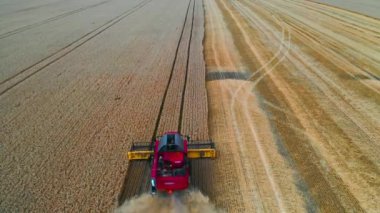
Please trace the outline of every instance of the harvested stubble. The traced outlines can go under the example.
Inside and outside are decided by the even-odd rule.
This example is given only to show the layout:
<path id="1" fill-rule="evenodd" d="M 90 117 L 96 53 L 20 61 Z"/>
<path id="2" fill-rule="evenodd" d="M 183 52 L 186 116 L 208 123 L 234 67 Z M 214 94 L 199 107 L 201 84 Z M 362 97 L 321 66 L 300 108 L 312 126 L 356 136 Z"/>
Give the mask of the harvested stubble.
<path id="1" fill-rule="evenodd" d="M 274 0 L 268 1 L 222 1 L 206 0 L 206 59 L 208 69 L 212 72 L 227 70 L 232 71 L 251 70 L 252 74 L 251 82 L 235 80 L 217 80 L 208 82 L 210 121 L 210 134 L 219 144 L 220 156 L 229 156 L 228 160 L 222 157 L 217 159 L 215 168 L 222 168 L 213 173 L 220 183 L 230 187 L 220 188 L 213 198 L 218 206 L 234 211 L 236 207 L 242 211 L 275 211 L 279 210 L 292 211 L 326 211 L 330 212 L 351 211 L 375 211 L 380 207 L 376 201 L 380 197 L 379 190 L 379 141 L 380 112 L 378 106 L 380 102 L 380 88 L 376 77 L 380 74 L 379 66 L 380 24 L 379 20 L 335 8 L 306 1 L 291 0 L 287 1 Z M 243 175 L 236 175 L 235 182 L 228 178 L 225 171 Z M 230 63 L 220 63 L 226 60 Z"/>

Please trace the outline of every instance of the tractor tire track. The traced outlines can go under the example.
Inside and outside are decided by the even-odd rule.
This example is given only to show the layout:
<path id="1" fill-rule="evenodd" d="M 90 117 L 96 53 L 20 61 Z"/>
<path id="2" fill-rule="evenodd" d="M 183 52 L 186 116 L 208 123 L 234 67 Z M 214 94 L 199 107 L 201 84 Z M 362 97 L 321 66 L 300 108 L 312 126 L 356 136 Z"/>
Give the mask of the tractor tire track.
<path id="1" fill-rule="evenodd" d="M 138 11 L 140 9 L 147 4 L 153 0 L 147 0 L 142 2 L 141 2 L 137 5 L 124 13 L 123 12 L 124 16 L 120 17 L 122 19 L 116 19 L 117 22 L 113 22 L 105 28 L 93 35 L 87 40 L 83 41 L 86 42 L 90 39 L 94 38 L 97 35 L 109 28 L 113 25 L 120 21 L 124 18 L 133 13 Z M 69 136 L 69 131 L 62 129 L 59 133 L 63 138 L 61 138 L 61 139 L 70 137 Z M 71 95 L 75 90 L 71 90 L 71 92 L 68 92 L 66 96 L 61 100 L 58 102 L 62 103 L 56 107 L 60 107 L 64 104 L 64 100 Z M 80 102 L 87 102 L 91 97 L 84 94 L 79 95 L 80 98 L 81 96 Z M 100 81 L 99 79 L 99 82 L 93 82 L 93 85 L 89 85 L 87 89 L 91 90 L 91 88 L 96 87 L 96 86 Z M 33 153 L 32 154 L 32 150 L 28 150 L 26 155 L 32 157 Z M 55 111 L 59 109 L 60 108 L 51 108 L 49 112 L 53 113 Z M 9 120 L 5 123 L 11 124 L 11 122 L 18 116 L 16 116 Z M 64 146 L 64 144 L 60 144 L 55 147 L 55 149 L 61 149 L 61 146 Z M 70 85 L 74 85 L 81 81 L 80 80 L 76 80 L 78 81 L 71 82 Z M 67 116 L 76 111 L 74 109 L 68 113 L 67 112 Z M 8 158 L 12 156 L 10 156 L 5 155 L 1 157 Z M 42 165 L 40 165 L 40 169 L 43 169 Z M 130 81 L 129 77 L 126 81 Z M 66 131 L 65 135 L 62 133 Z M 94 105 L 97 102 L 93 102 Z M 19 146 L 23 146 L 20 143 Z M 59 58 L 60 60 L 63 56 Z M 48 160 L 48 157 L 45 159 Z M 64 54 L 67 55 L 68 53 Z M 80 44 L 81 45 L 84 43 Z"/>
<path id="2" fill-rule="evenodd" d="M 266 63 L 261 57 L 259 53 L 257 53 L 246 32 L 242 26 L 239 27 L 245 38 L 247 43 L 251 50 L 253 55 L 255 55 L 258 59 L 261 66 L 251 75 L 253 76 L 258 73 L 263 73 L 253 82 L 253 88 L 259 82 L 268 74 L 273 71 L 276 65 L 283 60 L 287 53 L 290 47 L 290 43 L 288 45 L 284 43 L 285 38 L 283 34 L 283 38 L 280 41 L 280 47 L 277 53 L 283 55 L 280 60 L 276 61 L 275 64 L 268 68 L 271 62 L 278 58 L 277 54 L 268 61 Z M 253 126 L 250 126 L 250 129 L 253 134 L 256 145 L 259 151 L 260 158 L 263 163 L 265 170 L 267 176 L 270 181 L 270 184 L 276 199 L 277 205 L 281 213 L 285 211 L 281 194 L 278 188 L 275 183 L 271 170 L 264 152 L 260 145 L 260 142 Z M 238 92 L 243 87 L 239 87 L 234 93 L 232 100 L 231 109 L 235 108 L 235 103 Z M 236 6 L 238 12 L 239 10 L 243 15 L 247 16 L 247 13 L 243 11 L 239 4 L 231 3 Z M 231 16 L 234 18 L 236 23 L 236 18 L 234 14 L 230 12 Z M 286 49 L 283 54 L 282 49 L 285 45 Z M 239 128 L 235 128 L 237 132 L 240 132 Z M 237 127 L 236 116 L 234 121 Z M 290 38 L 289 34 L 287 40 L 290 42 Z M 247 167 L 255 168 L 252 165 Z M 245 112 L 245 113 L 247 117 L 247 112 Z"/>
<path id="3" fill-rule="evenodd" d="M 144 0 L 132 8 L 126 11 L 120 15 L 110 20 L 101 26 L 95 29 L 76 40 L 71 43 L 63 48 L 32 65 L 22 70 L 16 74 L 4 80 L 0 84 L 0 96 L 4 95 L 7 92 L 18 85 L 18 84 L 22 83 L 37 73 L 41 71 L 50 65 L 56 62 L 86 43 L 108 29 L 122 20 L 128 16 L 134 13 L 143 7 L 148 3 L 153 0 Z"/>
<path id="4" fill-rule="evenodd" d="M 306 56 L 302 56 L 302 54 L 294 48 L 294 54 L 288 56 L 288 60 L 293 61 L 297 60 L 308 68 L 304 70 L 309 70 L 313 72 L 313 75 L 307 75 L 309 79 L 314 75 L 318 77 L 316 79 L 323 81 L 328 86 L 330 91 L 325 92 L 328 97 L 338 96 L 339 98 L 332 99 L 336 107 L 340 108 L 340 111 L 344 113 L 346 117 L 352 121 L 361 131 L 366 134 L 368 141 L 373 141 L 367 145 L 375 146 L 372 148 L 377 149 L 376 145 L 378 145 L 375 141 L 379 141 L 378 135 L 375 134 L 376 130 L 373 129 L 371 130 L 372 127 L 377 126 L 376 123 L 371 123 L 368 125 L 368 121 L 362 123 L 361 120 L 365 120 L 365 112 L 362 112 L 355 110 L 361 107 L 356 103 L 359 101 L 354 101 L 353 96 L 348 93 L 340 86 L 332 80 L 329 76 L 322 72 L 310 63 L 311 59 Z M 295 26 L 287 23 L 293 31 L 297 38 L 304 39 L 305 35 L 301 33 L 301 29 L 295 28 Z M 310 45 L 310 49 L 312 49 L 315 54 L 329 50 L 325 47 L 321 47 L 320 45 Z M 339 57 L 338 53 L 333 53 L 334 57 L 329 57 L 332 58 Z M 344 101 L 338 104 L 337 105 L 337 101 L 341 99 Z M 316 86 L 323 85 L 320 83 L 315 83 Z M 332 95 L 331 90 L 338 95 Z M 376 90 L 375 96 L 379 94 Z M 326 55 L 329 55 L 329 52 L 326 52 Z M 333 61 L 331 63 L 339 63 Z M 359 83 L 364 84 L 360 80 Z M 355 68 L 355 65 L 350 66 Z M 349 71 L 343 70 L 345 72 Z"/>
<path id="5" fill-rule="evenodd" d="M 360 207 L 356 206 L 355 209 L 360 209 Z M 267 31 L 263 30 L 261 31 L 265 33 Z M 280 88 L 282 87 L 280 86 L 276 86 Z M 358 202 L 354 202 L 352 203 L 356 203 Z M 276 82 L 275 84 L 277 84 Z M 355 199 L 354 198 L 354 200 L 355 200 Z"/>
<path id="6" fill-rule="evenodd" d="M 1 17 L 8 15 L 15 14 L 19 13 L 33 10 L 41 8 L 49 5 L 53 5 L 58 3 L 60 2 L 52 2 L 50 3 L 42 4 L 35 6 L 33 6 L 17 10 L 8 12 L 9 13 L 4 13 L 0 14 L 0 18 Z"/>
<path id="7" fill-rule="evenodd" d="M 170 74 L 160 107 L 152 137 L 152 143 L 158 135 L 162 134 L 166 131 L 178 131 L 182 133 L 184 124 L 183 120 L 191 118 L 185 117 L 185 111 L 186 93 L 189 89 L 188 80 L 190 75 L 196 75 L 190 66 L 191 55 L 194 54 L 194 44 L 192 39 L 196 32 L 193 30 L 195 26 L 195 19 L 198 18 L 198 21 L 204 22 L 197 15 L 203 6 L 200 0 L 190 0 L 181 33 L 178 43 Z M 130 161 L 126 177 L 120 193 L 118 201 L 119 205 L 123 204 L 127 200 L 139 195 L 150 191 L 150 168 L 151 166 L 149 161 Z M 212 167 L 212 160 L 194 160 L 191 167 L 192 181 L 191 186 L 198 189 L 207 194 L 211 195 L 213 191 L 213 183 L 209 177 L 203 173 L 205 170 L 209 171 Z M 198 124 L 194 121 L 193 125 Z"/>
<path id="8" fill-rule="evenodd" d="M 141 194 L 147 192 L 147 188 L 149 190 L 150 181 L 144 181 L 150 174 L 150 161 L 130 161 L 128 164 L 127 174 L 124 181 L 123 185 L 121 188 L 118 200 L 118 206 L 122 205 L 125 201 Z M 155 122 L 154 130 L 151 138 L 152 142 L 151 144 L 153 147 L 153 143 L 158 133 L 163 111 L 164 111 L 164 106 L 166 102 L 167 95 L 172 82 L 173 77 L 181 43 L 182 39 L 184 35 L 185 27 L 190 15 L 190 4 L 196 0 L 189 0 L 184 21 L 182 27 L 181 33 L 179 37 L 173 61 L 171 70 L 166 86 L 160 106 L 159 112 Z"/>
<path id="9" fill-rule="evenodd" d="M 94 8 L 107 3 L 112 0 L 107 0 L 85 7 L 81 8 L 71 11 L 58 15 L 54 17 L 49 18 L 39 22 L 21 27 L 11 31 L 1 34 L 0 35 L 0 40 L 11 36 L 40 26 L 57 20 L 76 14 L 92 8 Z"/>
<path id="10" fill-rule="evenodd" d="M 212 127 L 213 135 L 222 135 L 221 131 L 232 128 L 239 133 L 235 138 L 235 146 L 257 157 L 253 162 L 260 161 L 260 154 L 268 172 L 261 170 L 265 168 L 254 163 L 250 166 L 259 182 L 263 174 L 273 178 L 273 182 L 267 179 L 268 184 L 260 184 L 256 190 L 252 181 L 250 193 L 257 192 L 259 199 L 252 202 L 259 202 L 262 207 L 255 210 L 298 211 L 302 209 L 309 211 L 373 211 L 379 208 L 373 198 L 379 198 L 379 173 L 377 152 L 379 148 L 378 119 L 379 84 L 377 79 L 378 67 L 378 49 L 379 37 L 377 27 L 380 21 L 306 1 L 291 0 L 251 1 L 227 1 L 217 1 L 222 11 L 224 20 L 233 36 L 233 41 L 242 57 L 242 63 L 248 66 L 250 70 L 255 71 L 251 79 L 253 83 L 252 100 L 236 100 L 230 109 L 232 118 L 226 116 L 225 121 L 231 123 L 229 127 Z M 245 82 L 230 79 L 209 83 L 214 93 L 218 89 L 225 93 L 245 84 Z M 220 58 L 207 60 L 212 68 L 224 65 L 220 62 L 222 53 L 213 53 L 219 49 L 214 46 L 206 55 Z M 221 113 L 227 106 L 213 106 L 212 116 L 217 117 L 219 122 L 223 121 L 220 117 L 227 113 Z M 235 149 L 230 155 L 237 155 L 239 160 L 250 157 Z M 249 206 L 251 199 L 242 201 L 246 211 L 254 211 Z M 282 43 L 282 26 L 286 28 L 287 43 Z M 226 98 L 226 103 L 232 99 L 219 93 L 210 99 Z M 279 55 L 275 53 L 279 43 L 286 48 Z M 217 204 L 229 207 L 232 203 L 224 203 L 220 197 Z M 270 65 L 261 71 L 259 67 L 268 60 Z M 235 160 L 236 167 L 244 168 L 243 163 Z M 277 204 L 274 194 L 269 191 L 277 188 Z M 280 164 L 285 161 L 289 167 L 288 171 Z M 247 179 L 245 170 L 241 169 L 242 176 Z M 290 179 L 285 178 L 286 174 L 294 174 Z M 243 98 L 245 94 L 239 93 L 236 97 Z M 268 190 L 272 199 L 262 199 L 268 196 Z M 240 189 L 244 188 L 244 184 L 240 182 Z M 248 134 L 254 134 L 253 140 Z M 255 141 L 250 144 L 244 141 Z M 280 200 L 284 208 L 279 206 Z M 275 138 L 274 142 L 268 135 Z M 270 128 L 266 129 L 265 122 Z M 280 169 L 283 175 L 279 174 Z"/>
<path id="11" fill-rule="evenodd" d="M 47 208 L 53 211 L 65 211 L 76 208 L 80 211 L 87 211 L 91 209 L 99 209 L 103 211 L 117 201 L 126 172 L 132 184 L 129 197 L 149 190 L 149 166 L 142 162 L 128 165 L 121 155 L 128 147 L 133 138 L 142 138 L 149 137 L 149 132 L 157 132 L 157 125 L 150 121 L 160 120 L 156 123 L 161 123 L 163 116 L 161 103 L 170 101 L 168 85 L 174 84 L 172 60 L 178 61 L 180 51 L 176 42 L 180 37 L 183 18 L 190 24 L 191 6 L 198 5 L 194 1 L 177 3 L 175 15 L 162 16 L 161 12 L 169 5 L 173 5 L 171 1 L 154 1 L 143 10 L 149 12 L 149 16 L 141 12 L 121 24 L 96 39 L 63 59 L 48 65 L 44 71 L 25 82 L 1 97 L 6 109 L 4 122 L 1 122 L 4 129 L 5 149 L 12 155 L 0 155 L 5 161 L 0 167 L 5 172 L 0 174 L 2 180 L 12 186 L 2 186 L 1 206 L 10 210 L 25 208 L 32 210 Z M 138 35 L 142 31 L 155 29 L 160 33 L 154 36 Z M 184 55 L 197 52 L 186 44 L 184 48 Z M 110 54 L 107 58 L 115 64 L 106 65 L 102 59 L 104 54 Z M 87 65 L 81 62 L 93 61 L 95 57 L 96 63 Z M 141 94 L 149 94 L 149 100 L 141 98 Z M 127 40 L 119 36 L 120 31 L 127 35 Z M 156 105 L 153 110 L 143 110 L 148 106 Z M 189 65 L 188 57 L 185 57 L 185 67 Z M 18 98 L 27 97 L 28 100 L 22 100 L 18 103 Z M 106 44 L 98 47 L 98 41 Z M 135 50 L 133 56 L 127 52 Z M 171 23 L 174 17 L 181 17 Z M 108 47 L 108 41 L 115 49 Z M 180 88 L 190 88 L 181 84 Z M 120 47 L 118 39 L 123 40 Z M 159 85 L 156 81 L 161 76 Z M 162 96 L 166 92 L 165 101 Z M 184 35 L 179 42 L 184 40 Z M 161 116 L 157 117 L 160 110 Z M 146 87 L 143 83 L 149 83 Z"/>

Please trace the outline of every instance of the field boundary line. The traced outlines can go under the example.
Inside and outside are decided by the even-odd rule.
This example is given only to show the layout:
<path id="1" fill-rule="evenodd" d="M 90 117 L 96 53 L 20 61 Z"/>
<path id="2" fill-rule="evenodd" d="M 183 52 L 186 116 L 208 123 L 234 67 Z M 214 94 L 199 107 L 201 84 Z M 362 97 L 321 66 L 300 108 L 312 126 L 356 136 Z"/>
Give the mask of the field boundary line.
<path id="1" fill-rule="evenodd" d="M 268 74 L 272 72 L 277 65 L 283 60 L 288 53 L 291 45 L 290 33 L 288 29 L 285 29 L 286 25 L 284 25 L 282 21 L 279 21 L 273 14 L 272 17 L 275 21 L 279 23 L 282 29 L 282 38 L 278 41 L 280 42 L 280 46 L 278 50 L 272 58 L 260 66 L 249 78 L 250 79 L 257 74 L 260 74 L 262 69 L 265 72 L 261 74 L 258 79 L 253 82 L 252 89 Z M 283 202 L 281 192 L 278 190 L 273 178 L 273 174 L 271 174 L 271 170 L 268 164 L 266 156 L 264 152 L 261 148 L 261 145 L 257 136 L 255 129 L 251 127 L 251 131 L 255 139 L 255 143 L 258 149 L 260 154 L 260 158 L 264 165 L 265 172 L 269 179 L 270 184 L 275 196 L 276 202 L 281 213 L 282 212 L 286 212 Z M 239 100 L 236 100 L 238 92 L 243 88 L 243 84 L 234 91 L 232 97 L 232 101 L 230 106 L 233 116 L 235 125 L 237 125 L 236 114 L 234 108 L 236 101 L 240 102 Z M 252 25 L 252 20 L 247 16 L 246 12 L 242 9 L 241 5 L 237 5 L 237 3 L 231 1 L 232 5 L 247 19 Z M 248 37 L 244 31 L 244 28 L 237 23 L 239 27 L 244 35 L 245 39 L 249 46 L 251 51 L 254 55 L 258 55 L 256 53 L 251 47 Z M 273 65 L 269 69 L 268 66 L 273 61 L 279 57 L 282 52 L 282 57 Z M 288 45 L 286 45 L 286 39 L 288 39 Z M 282 49 L 285 47 L 286 48 L 283 53 Z M 287 31 L 288 38 L 285 36 Z"/>

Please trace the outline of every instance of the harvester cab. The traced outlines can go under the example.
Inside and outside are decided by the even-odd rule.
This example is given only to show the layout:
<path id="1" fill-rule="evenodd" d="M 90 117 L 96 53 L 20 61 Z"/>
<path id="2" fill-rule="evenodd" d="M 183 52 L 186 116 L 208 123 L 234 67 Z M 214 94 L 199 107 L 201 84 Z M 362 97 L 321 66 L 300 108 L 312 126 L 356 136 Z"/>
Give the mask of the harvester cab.
<path id="1" fill-rule="evenodd" d="M 151 193 L 154 194 L 158 191 L 171 193 L 175 191 L 183 190 L 188 188 L 190 183 L 191 163 L 190 159 L 203 158 L 216 158 L 215 144 L 211 141 L 190 141 L 190 137 L 181 135 L 177 132 L 166 132 L 163 136 L 159 137 L 151 143 L 134 143 L 128 153 L 128 160 L 151 160 Z"/>

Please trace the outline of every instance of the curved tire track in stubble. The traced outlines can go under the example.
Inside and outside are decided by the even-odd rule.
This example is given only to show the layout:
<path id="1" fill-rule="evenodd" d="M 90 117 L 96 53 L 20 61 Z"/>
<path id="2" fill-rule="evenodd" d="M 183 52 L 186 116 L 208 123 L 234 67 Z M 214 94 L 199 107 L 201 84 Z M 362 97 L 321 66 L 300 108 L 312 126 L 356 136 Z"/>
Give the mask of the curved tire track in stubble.
<path id="1" fill-rule="evenodd" d="M 303 77 L 308 79 L 315 88 L 327 97 L 330 102 L 345 119 L 352 124 L 352 126 L 358 129 L 369 144 L 372 140 L 372 146 L 376 148 L 375 138 L 379 135 L 370 132 L 370 124 L 362 123 L 361 118 L 365 116 L 356 110 L 357 105 L 348 100 L 352 97 L 329 77 L 327 73 L 321 71 L 312 66 L 308 60 L 300 54 L 298 49 L 292 48 L 291 53 L 286 56 L 286 60 L 295 61 L 299 61 L 302 63 L 294 65 L 299 66 Z M 344 185 L 339 176 L 335 177 L 325 175 L 320 173 L 319 169 L 316 168 L 316 173 L 314 177 L 307 174 L 305 178 L 307 182 L 313 189 L 314 193 L 312 193 L 317 202 L 323 209 L 330 208 L 337 210 L 341 210 L 348 207 L 359 211 L 363 210 L 358 201 L 348 190 Z M 282 19 L 285 25 L 295 33 L 295 40 L 301 39 L 300 36 L 302 28 L 295 30 L 294 24 L 296 20 L 290 19 L 286 17 L 286 13 L 282 14 L 281 9 L 277 8 L 274 10 L 266 8 L 271 14 L 275 13 Z M 259 25 L 259 30 L 274 40 L 280 40 L 275 34 L 269 36 L 267 32 L 272 32 L 274 28 L 269 26 L 278 26 L 274 24 L 264 24 L 264 22 L 260 24 L 261 20 L 266 20 L 266 22 L 272 22 L 269 15 L 265 18 L 253 18 Z M 327 46 L 318 46 L 311 43 L 311 47 L 314 53 L 323 52 L 327 55 L 334 55 L 326 60 L 331 60 L 340 59 L 335 52 L 330 51 Z M 251 12 L 244 13 L 244 8 L 238 8 L 245 19 L 250 20 L 249 16 L 254 16 L 254 11 L 259 10 L 252 2 L 246 1 L 242 3 L 234 3 L 234 5 L 243 4 L 248 5 Z M 335 144 L 329 146 L 334 146 L 335 154 L 344 159 L 344 155 L 341 155 L 339 145 Z M 295 150 L 295 147 L 290 147 L 291 151 L 296 153 L 304 149 L 306 154 L 308 147 L 300 147 L 299 150 Z M 275 78 L 273 81 L 276 87 L 285 88 L 283 82 L 277 82 Z M 316 153 L 311 153 L 311 157 L 306 160 L 307 162 L 316 157 Z M 321 193 L 319 186 L 324 185 L 324 193 Z M 303 40 L 314 35 L 309 35 L 305 33 Z M 326 194 L 323 196 L 316 195 L 315 191 L 319 191 L 320 194 Z M 345 197 L 341 198 L 337 192 L 345 194 Z M 347 147 L 349 144 L 339 144 L 343 147 Z M 318 167 L 315 163 L 309 162 L 314 167 Z M 376 90 L 371 90 L 376 94 L 379 94 Z M 365 87 L 364 82 L 358 82 Z M 270 2 L 261 2 L 270 5 Z M 304 163 L 299 163 L 302 168 Z M 260 16 L 266 16 L 259 12 Z M 349 75 L 352 74 L 342 70 Z M 293 94 L 295 91 L 289 91 Z M 279 27 L 275 27 L 280 31 Z M 301 162 L 299 158 L 296 160 Z M 337 187 L 332 188 L 333 185 Z M 318 33 L 316 31 L 312 33 Z"/>
<path id="2" fill-rule="evenodd" d="M 256 72 L 253 73 L 250 79 L 254 80 L 253 81 L 252 89 L 267 75 L 271 73 L 280 62 L 286 58 L 290 49 L 290 42 L 291 40 L 289 30 L 287 30 L 288 36 L 288 45 L 284 44 L 284 38 L 285 40 L 284 31 L 285 22 L 280 22 L 283 24 L 280 24 L 282 31 L 282 38 L 276 38 L 274 39 L 280 41 L 280 47 L 276 54 L 268 61 L 261 59 L 261 55 L 256 52 L 258 51 L 254 49 L 253 45 L 249 45 L 250 44 L 249 40 L 247 36 L 245 36 L 246 41 L 252 52 L 252 53 L 259 61 L 261 65 Z M 274 193 L 277 204 L 277 206 L 281 212 L 286 212 L 281 198 L 281 194 L 276 185 L 272 175 L 270 171 L 271 170 L 261 146 L 255 130 L 254 122 L 251 118 L 250 126 L 249 127 L 254 136 L 256 145 L 259 151 L 261 161 L 262 161 L 271 186 Z M 259 27 L 260 31 L 265 33 L 267 37 L 273 37 L 261 28 L 266 26 L 259 23 L 250 18 L 250 14 L 245 11 L 243 7 L 237 3 L 233 3 L 233 5 L 248 21 L 248 22 L 254 26 Z M 237 102 L 242 103 L 242 101 L 236 99 L 238 92 L 243 87 L 239 87 L 235 92 L 232 99 L 231 108 L 232 109 L 234 108 Z M 240 130 L 237 127 L 237 123 L 236 116 L 233 109 L 233 120 L 235 129 L 239 134 Z M 244 104 L 244 111 L 247 117 L 250 117 L 247 108 L 247 104 L 248 96 Z M 275 61 L 279 56 L 282 51 L 283 46 L 287 46 L 285 51 L 280 59 Z M 245 34 L 244 30 L 241 25 L 239 28 L 243 35 Z M 256 75 L 260 76 L 256 79 L 252 79 Z M 230 11 L 231 16 L 233 17 L 233 13 Z M 238 26 L 240 24 L 235 20 Z M 276 63 L 272 65 L 270 64 L 274 62 Z M 269 68 L 268 65 L 271 65 Z"/>
<path id="3" fill-rule="evenodd" d="M 108 29 L 114 25 L 118 23 L 128 16 L 134 13 L 153 0 L 143 0 L 136 5 L 114 18 L 108 21 L 104 24 L 91 31 L 64 47 L 52 54 L 46 57 L 24 69 L 4 80 L 0 82 L 0 96 L 4 95 L 7 92 L 19 84 L 22 83 L 37 73 L 43 70 L 50 65 L 56 62 L 75 50 L 94 38 Z"/>
<path id="4" fill-rule="evenodd" d="M 379 148 L 376 143 L 379 139 L 378 135 L 371 129 L 367 122 L 363 122 L 365 119 L 365 115 L 361 112 L 356 110 L 359 106 L 351 96 L 337 83 L 332 79 L 324 72 L 310 65 L 308 58 L 304 57 L 297 50 L 293 50 L 294 53 L 286 57 L 291 61 L 295 61 L 299 60 L 303 64 L 304 70 L 309 72 L 302 73 L 306 78 L 327 97 L 342 114 L 348 120 L 355 126 L 357 127 L 366 139 L 368 145 L 375 149 Z M 327 52 L 330 50 L 326 47 L 318 47 L 311 45 L 313 50 L 316 52 L 323 52 L 327 55 L 332 54 L 331 60 L 335 58 L 342 58 L 334 51 Z M 296 28 L 296 34 L 300 33 L 298 29 L 288 21 L 287 22 L 288 26 L 292 28 Z M 347 74 L 354 78 L 353 74 L 349 71 L 343 70 Z M 371 88 L 363 82 L 359 80 L 359 83 L 366 87 Z M 371 90 L 375 93 L 376 96 L 380 93 L 375 90 Z M 299 34 L 305 36 L 305 40 L 307 36 L 303 34 Z M 376 126 L 376 123 L 371 125 Z M 357 67 L 353 65 L 353 67 Z"/>
<path id="5" fill-rule="evenodd" d="M 252 89 L 258 83 L 267 75 L 274 70 L 277 64 L 278 64 L 284 59 L 290 48 L 290 32 L 283 27 L 282 30 L 282 39 L 281 37 L 279 48 L 275 55 L 268 61 L 261 59 L 260 58 L 260 54 L 257 53 L 247 34 L 244 30 L 242 26 L 239 24 L 234 15 L 227 7 L 223 1 L 224 8 L 228 10 L 231 16 L 235 21 L 238 27 L 242 33 L 245 42 L 252 52 L 260 61 L 261 66 L 255 71 L 253 73 L 248 79 L 252 79 L 256 75 L 260 76 L 253 82 Z M 255 144 L 259 152 L 260 158 L 264 166 L 265 171 L 271 186 L 278 207 L 281 212 L 285 212 L 284 206 L 281 193 L 275 181 L 268 162 L 267 157 L 263 149 L 257 136 L 257 133 L 251 121 L 250 124 L 250 129 L 253 135 L 255 140 Z M 230 108 L 231 108 L 233 121 L 233 127 L 237 133 L 237 137 L 240 138 L 240 130 L 239 130 L 235 111 L 233 109 L 235 108 L 236 102 L 242 102 L 236 98 L 239 92 L 243 87 L 243 85 L 232 92 L 232 100 Z M 261 196 L 259 191 L 258 194 L 252 194 L 256 204 L 260 204 Z M 247 14 L 237 2 L 233 5 L 243 14 L 247 17 Z M 246 173 L 246 180 L 254 181 L 254 177 L 248 178 L 253 175 L 254 175 L 254 171 Z M 246 165 L 246 163 L 251 164 L 248 159 L 246 162 L 242 162 L 242 165 L 245 165 L 246 170 L 249 168 L 253 168 L 253 165 Z M 258 211 L 262 211 L 265 207 L 257 205 L 256 208 Z M 248 157 L 244 157 L 245 153 L 241 151 L 242 159 L 246 159 Z M 240 149 L 244 150 L 243 144 L 239 142 Z M 244 111 L 249 119 L 247 108 L 246 106 Z M 248 182 L 247 184 L 251 186 L 258 185 Z M 252 23 L 254 20 L 249 19 L 250 23 L 258 25 L 256 23 Z M 282 21 L 279 25 L 283 26 Z M 246 99 L 244 104 L 247 106 Z M 280 59 L 276 61 L 280 56 L 282 55 Z M 275 64 L 271 65 L 274 60 Z M 274 21 L 279 22 L 278 19 Z M 285 50 L 283 51 L 284 46 Z M 272 18 L 276 19 L 275 17 Z"/>
<path id="6" fill-rule="evenodd" d="M 362 70 L 363 64 L 364 62 L 369 61 L 374 62 L 378 64 L 380 60 L 375 53 L 371 56 L 374 58 L 368 59 L 364 58 L 360 60 L 353 62 L 349 60 L 350 56 L 336 48 L 341 45 L 345 45 L 351 47 L 358 42 L 352 42 L 352 36 L 348 38 L 351 40 L 345 39 L 341 41 L 336 35 L 340 35 L 333 31 L 329 31 L 325 32 L 323 29 L 319 29 L 314 25 L 308 26 L 312 23 L 306 21 L 304 22 L 299 21 L 299 17 L 295 14 L 291 16 L 284 16 L 281 10 L 282 8 L 268 2 L 261 2 L 266 4 L 265 6 L 267 10 L 277 13 L 282 16 L 287 25 L 292 28 L 293 31 L 303 35 L 298 38 L 301 39 L 307 43 L 313 44 L 313 40 L 317 40 L 316 35 L 323 37 L 327 45 L 323 45 L 317 46 L 311 45 L 316 53 L 321 53 L 325 56 L 333 56 L 327 59 L 339 67 L 343 67 L 349 64 L 351 69 L 342 69 L 342 71 L 354 79 L 358 79 L 358 77 L 354 74 L 358 73 L 362 74 L 368 78 L 374 80 L 372 73 L 367 72 Z M 379 89 L 359 80 L 359 83 L 366 87 L 370 90 L 378 95 L 380 94 Z M 322 14 L 329 16 L 328 14 L 321 12 L 321 10 L 314 9 L 310 9 L 310 10 L 314 12 L 310 15 L 317 15 Z M 368 49 L 368 45 L 363 45 L 361 49 L 361 54 L 364 54 L 365 50 Z M 308 5 L 303 4 L 299 4 L 293 3 L 300 8 Z M 362 39 L 367 39 L 366 42 L 374 42 L 369 39 L 371 37 L 365 37 Z M 359 57 L 355 51 L 349 50 L 350 54 L 356 54 L 356 57 Z M 353 30 L 352 34 L 357 36 L 358 32 L 354 31 Z M 377 70 L 372 67 L 368 67 L 369 70 Z M 253 7 L 255 6 L 251 3 L 248 3 Z M 353 28 L 356 24 L 351 24 Z M 349 46 L 350 40 L 352 44 Z M 372 45 L 376 45 L 376 43 L 372 43 Z M 369 30 L 364 33 L 367 34 Z M 333 18 L 339 18 L 334 16 Z M 329 47 L 335 47 L 333 48 L 327 48 Z M 360 32 L 361 35 L 363 32 Z"/>
<path id="7" fill-rule="evenodd" d="M 254 73 L 251 79 L 256 88 L 252 95 L 248 90 L 252 88 L 247 81 L 224 81 L 219 85 L 215 83 L 210 85 L 217 98 L 225 95 L 229 101 L 235 89 L 244 84 L 249 89 L 240 91 L 237 96 L 242 98 L 235 101 L 229 109 L 231 118 L 226 118 L 237 141 L 234 152 L 239 154 L 235 161 L 245 178 L 240 184 L 244 188 L 253 179 L 249 189 L 245 192 L 248 199 L 242 199 L 247 210 L 250 203 L 261 202 L 252 209 L 262 210 L 272 207 L 279 209 L 268 178 L 266 178 L 267 186 L 261 185 L 257 187 L 254 183 L 260 183 L 260 176 L 267 177 L 263 163 L 257 145 L 261 145 L 267 156 L 269 165 L 273 170 L 273 177 L 282 195 L 285 210 L 289 210 L 298 205 L 310 211 L 346 211 L 351 208 L 358 212 L 377 209 L 372 197 L 377 197 L 378 158 L 375 150 L 379 147 L 377 134 L 378 110 L 374 108 L 378 102 L 378 84 L 376 64 L 376 57 L 364 57 L 359 61 L 354 57 L 364 50 L 358 47 L 372 45 L 378 43 L 378 34 L 372 29 L 367 29 L 380 24 L 365 18 L 329 8 L 315 6 L 304 1 L 290 0 L 252 1 L 248 0 L 236 1 L 217 1 L 234 42 L 231 49 L 236 48 L 242 57 L 242 63 L 247 65 L 253 71 L 259 69 L 264 62 L 272 60 L 280 43 L 282 27 L 286 27 L 291 34 L 292 48 L 272 61 L 267 69 Z M 270 154 L 273 148 L 277 148 L 294 175 L 294 192 L 285 188 L 284 179 L 279 174 L 279 168 Z M 218 66 L 223 70 L 223 58 L 213 59 L 222 55 L 214 52 L 223 50 L 214 45 L 217 41 L 210 41 L 209 46 L 209 67 Z M 266 141 L 266 128 L 265 119 L 269 119 L 276 146 L 270 147 Z M 245 176 L 247 166 L 242 161 L 252 161 L 253 178 Z M 215 107 L 215 122 L 222 120 L 224 107 Z M 294 205 L 290 205 L 289 198 L 292 192 L 302 196 Z M 242 147 L 249 153 L 255 152 L 256 158 L 241 154 Z M 348 39 L 337 40 L 333 33 L 340 34 Z M 222 128 L 216 127 L 217 135 L 228 135 L 219 133 Z M 255 144 L 255 130 L 260 143 Z M 245 36 L 251 42 L 253 47 L 248 46 Z M 221 197 L 220 205 L 227 206 Z M 209 34 L 211 39 L 217 39 L 215 35 Z M 277 23 L 277 19 L 281 20 L 281 24 Z M 243 31 L 248 35 L 244 36 Z"/>

